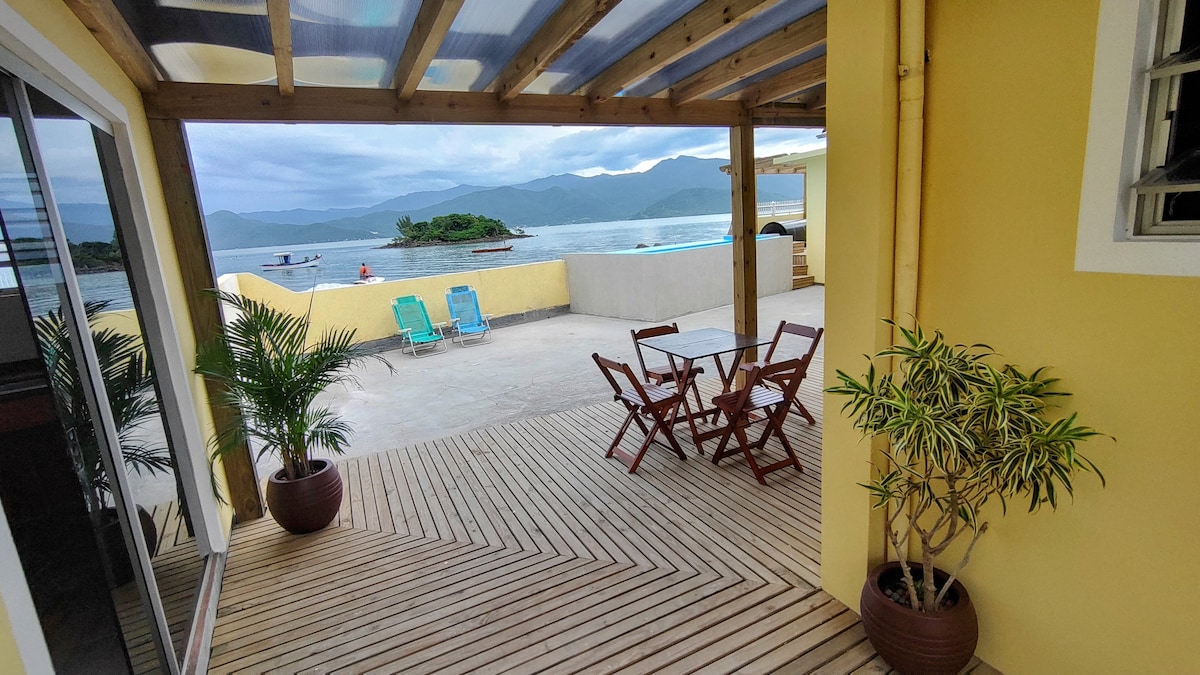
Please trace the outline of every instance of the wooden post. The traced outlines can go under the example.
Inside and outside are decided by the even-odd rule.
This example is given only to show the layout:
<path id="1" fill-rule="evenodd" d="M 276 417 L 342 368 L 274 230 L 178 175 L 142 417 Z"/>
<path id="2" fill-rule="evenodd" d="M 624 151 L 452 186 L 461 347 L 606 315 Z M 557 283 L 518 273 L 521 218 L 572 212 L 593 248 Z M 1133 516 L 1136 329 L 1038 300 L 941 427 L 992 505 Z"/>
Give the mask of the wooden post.
<path id="1" fill-rule="evenodd" d="M 203 291 L 216 287 L 216 280 L 193 174 L 191 160 L 182 121 L 173 119 L 149 119 L 148 122 L 168 213 L 171 236 L 179 263 L 194 337 L 198 346 L 223 330 L 218 302 Z M 238 523 L 263 517 L 263 503 L 249 447 L 225 456 L 223 460 L 230 499 Z M 218 431 L 240 423 L 238 410 L 218 403 L 221 386 L 206 378 L 206 388 L 215 426 Z"/>
<path id="2" fill-rule="evenodd" d="M 734 317 L 735 332 L 750 335 L 758 335 L 757 298 L 756 244 L 757 208 L 753 125 L 749 124 L 730 127 L 732 206 Z M 747 350 L 744 357 L 746 361 L 757 360 L 757 349 Z M 739 374 L 739 384 L 744 384 L 744 378 Z"/>

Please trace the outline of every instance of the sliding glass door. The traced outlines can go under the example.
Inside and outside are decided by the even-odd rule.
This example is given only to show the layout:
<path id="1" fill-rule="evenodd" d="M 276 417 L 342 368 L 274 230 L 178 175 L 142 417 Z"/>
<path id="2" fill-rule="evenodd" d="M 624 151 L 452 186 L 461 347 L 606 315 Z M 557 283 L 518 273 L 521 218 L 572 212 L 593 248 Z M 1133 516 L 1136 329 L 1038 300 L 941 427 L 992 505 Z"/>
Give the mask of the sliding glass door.
<path id="1" fill-rule="evenodd" d="M 193 533 L 194 524 L 179 474 L 181 457 L 168 424 L 146 334 L 140 292 L 130 277 L 128 202 L 122 187 L 110 174 L 116 164 L 114 139 L 47 95 L 0 71 L 0 222 L 4 243 L 0 264 L 0 460 L 0 495 L 55 668 L 60 672 L 178 672 L 188 638 L 204 564 Z"/>

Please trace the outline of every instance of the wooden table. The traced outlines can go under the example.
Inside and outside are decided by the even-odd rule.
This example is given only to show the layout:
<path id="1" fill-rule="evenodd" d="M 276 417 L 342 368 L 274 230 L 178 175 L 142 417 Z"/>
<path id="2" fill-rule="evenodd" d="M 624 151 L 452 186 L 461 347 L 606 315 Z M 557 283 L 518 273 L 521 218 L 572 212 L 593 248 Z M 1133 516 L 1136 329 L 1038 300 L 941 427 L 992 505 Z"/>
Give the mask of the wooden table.
<path id="1" fill-rule="evenodd" d="M 723 393 L 729 392 L 745 351 L 751 348 L 770 344 L 772 338 L 746 335 L 715 328 L 703 328 L 640 340 L 642 346 L 662 352 L 667 355 L 676 382 L 681 391 L 690 378 L 693 361 L 713 357 L 722 385 Z M 694 441 L 698 451 L 703 454 L 703 441 L 718 436 L 724 431 L 720 428 L 702 432 L 696 428 L 696 418 L 718 413 L 718 408 L 709 408 L 692 412 L 685 396 L 684 405 L 685 415 Z M 733 353 L 733 359 L 727 370 L 722 362 L 721 355 Z"/>

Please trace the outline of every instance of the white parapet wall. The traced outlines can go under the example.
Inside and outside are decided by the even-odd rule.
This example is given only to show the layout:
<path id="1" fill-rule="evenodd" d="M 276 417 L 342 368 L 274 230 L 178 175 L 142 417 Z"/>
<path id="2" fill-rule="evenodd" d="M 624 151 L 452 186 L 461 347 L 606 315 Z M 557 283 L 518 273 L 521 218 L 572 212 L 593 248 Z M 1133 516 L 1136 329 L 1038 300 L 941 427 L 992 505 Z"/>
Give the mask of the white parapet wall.
<path id="1" fill-rule="evenodd" d="M 618 252 L 565 254 L 571 312 L 643 321 L 661 321 L 689 313 L 733 303 L 732 241 L 725 240 L 649 248 Z M 789 291 L 792 285 L 792 237 L 759 235 L 757 242 L 757 265 L 758 297 Z"/>

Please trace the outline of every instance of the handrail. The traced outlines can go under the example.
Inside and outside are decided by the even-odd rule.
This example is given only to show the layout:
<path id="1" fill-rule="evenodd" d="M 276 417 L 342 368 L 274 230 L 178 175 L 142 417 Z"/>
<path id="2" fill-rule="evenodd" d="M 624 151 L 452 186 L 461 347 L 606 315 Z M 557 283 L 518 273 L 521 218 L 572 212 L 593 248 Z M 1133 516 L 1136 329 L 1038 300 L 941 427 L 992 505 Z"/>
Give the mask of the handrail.
<path id="1" fill-rule="evenodd" d="M 757 215 L 760 217 L 805 213 L 805 200 L 788 200 L 786 201 L 781 201 L 761 202 L 757 204 Z"/>

